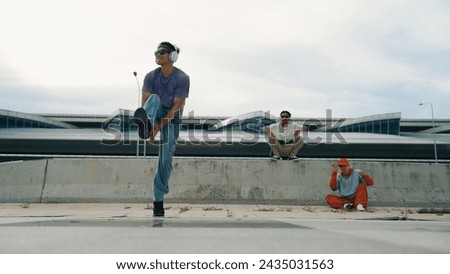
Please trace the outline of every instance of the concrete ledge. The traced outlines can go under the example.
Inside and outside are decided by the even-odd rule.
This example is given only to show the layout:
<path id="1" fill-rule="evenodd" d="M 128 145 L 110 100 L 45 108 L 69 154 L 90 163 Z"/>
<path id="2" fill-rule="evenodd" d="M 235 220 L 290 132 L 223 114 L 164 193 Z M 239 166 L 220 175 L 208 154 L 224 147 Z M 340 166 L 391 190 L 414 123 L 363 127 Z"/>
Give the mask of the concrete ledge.
<path id="1" fill-rule="evenodd" d="M 37 161 L 15 162 L 8 162 L 0 163 L 0 202 L 21 202 L 25 201 L 30 202 L 37 203 L 41 202 L 42 191 L 45 184 L 45 179 L 48 160 L 41 160 Z"/>
<path id="2" fill-rule="evenodd" d="M 167 202 L 274 204 L 325 205 L 324 198 L 326 194 L 332 193 L 328 186 L 330 166 L 335 160 L 303 159 L 298 162 L 284 161 L 273 162 L 268 159 L 244 158 L 181 158 L 175 157 L 173 163 L 174 168 L 170 183 L 171 192 L 165 197 Z M 76 159 L 54 159 L 4 163 L 0 163 L 0 202 L 65 203 L 93 202 L 98 203 L 123 202 L 146 203 L 151 202 L 152 182 L 157 164 L 157 158 L 139 159 L 128 158 L 124 159 L 112 158 L 80 158 Z M 446 207 L 450 207 L 450 164 L 442 164 L 350 160 L 354 167 L 368 172 L 375 180 L 375 186 L 369 188 L 369 206 Z"/>

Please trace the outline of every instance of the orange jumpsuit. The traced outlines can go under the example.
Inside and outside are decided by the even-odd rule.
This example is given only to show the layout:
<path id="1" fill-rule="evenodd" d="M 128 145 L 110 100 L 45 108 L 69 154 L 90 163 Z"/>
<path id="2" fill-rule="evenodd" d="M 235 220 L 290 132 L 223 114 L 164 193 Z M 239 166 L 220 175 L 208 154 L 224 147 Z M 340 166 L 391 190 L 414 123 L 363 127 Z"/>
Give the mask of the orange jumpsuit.
<path id="1" fill-rule="evenodd" d="M 336 209 L 343 208 L 343 205 L 347 203 L 352 203 L 355 205 L 362 204 L 366 209 L 368 204 L 368 194 L 366 185 L 369 186 L 374 185 L 374 180 L 368 175 L 364 176 L 366 177 L 362 177 L 356 191 L 355 195 L 351 198 L 343 197 L 331 194 L 326 196 L 326 200 L 327 204 Z M 331 190 L 335 191 L 338 189 L 337 180 L 337 172 L 333 171 L 331 175 L 330 181 L 329 183 Z M 355 171 L 350 167 L 350 175 Z M 343 175 L 338 175 L 341 176 Z"/>

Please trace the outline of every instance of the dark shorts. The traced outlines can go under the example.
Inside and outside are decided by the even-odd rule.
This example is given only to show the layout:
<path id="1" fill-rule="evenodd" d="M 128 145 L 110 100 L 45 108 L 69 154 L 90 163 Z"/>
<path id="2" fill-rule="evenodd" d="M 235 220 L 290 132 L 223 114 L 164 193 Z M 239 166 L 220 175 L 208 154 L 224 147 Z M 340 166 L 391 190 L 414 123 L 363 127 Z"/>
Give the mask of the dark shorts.
<path id="1" fill-rule="evenodd" d="M 278 141 L 281 145 L 292 144 L 294 143 L 294 140 L 289 140 L 291 141 L 286 142 L 282 140 L 278 140 Z"/>

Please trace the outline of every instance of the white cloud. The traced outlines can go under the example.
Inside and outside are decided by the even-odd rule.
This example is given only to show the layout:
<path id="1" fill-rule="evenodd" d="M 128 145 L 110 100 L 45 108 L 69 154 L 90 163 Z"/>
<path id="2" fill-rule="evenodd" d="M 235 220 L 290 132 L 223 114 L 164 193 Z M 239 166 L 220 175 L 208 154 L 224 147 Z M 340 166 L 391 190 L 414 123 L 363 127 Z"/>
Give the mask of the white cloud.
<path id="1" fill-rule="evenodd" d="M 44 112 L 109 113 L 118 108 L 134 108 L 137 103 L 137 86 L 132 72 L 137 70 L 140 83 L 146 73 L 156 67 L 152 54 L 158 42 L 168 40 L 180 46 L 181 52 L 177 65 L 191 76 L 191 93 L 184 113 L 194 109 L 196 115 L 227 116 L 257 110 L 271 110 L 276 114 L 283 109 L 291 109 L 295 116 L 323 117 L 328 107 L 341 116 L 362 116 L 375 113 L 399 111 L 412 118 L 422 114 L 417 111 L 417 103 L 434 96 L 436 116 L 450 117 L 444 102 L 450 101 L 450 86 L 448 78 L 450 45 L 450 8 L 445 1 L 318 1 L 236 1 L 176 0 L 168 2 L 140 0 L 131 1 L 81 0 L 75 1 L 29 0 L 3 1 L 0 13 L 0 31 L 2 35 L 0 46 L 0 109 L 27 103 L 12 104 L 11 89 L 19 89 L 31 95 L 33 89 L 45 99 L 31 103 Z M 360 107 L 360 100 L 371 107 Z"/>

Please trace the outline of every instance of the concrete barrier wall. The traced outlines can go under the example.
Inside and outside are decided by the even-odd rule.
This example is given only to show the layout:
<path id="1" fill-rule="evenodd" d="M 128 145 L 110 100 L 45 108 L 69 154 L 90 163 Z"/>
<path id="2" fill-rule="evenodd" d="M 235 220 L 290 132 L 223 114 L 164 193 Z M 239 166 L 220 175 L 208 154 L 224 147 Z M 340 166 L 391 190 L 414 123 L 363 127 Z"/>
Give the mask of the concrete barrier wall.
<path id="1" fill-rule="evenodd" d="M 0 163 L 0 202 L 24 202 L 37 203 L 41 202 L 41 197 L 45 181 L 45 177 L 48 160 L 38 160 L 40 161 L 10 162 Z"/>
<path id="2" fill-rule="evenodd" d="M 324 196 L 332 192 L 328 185 L 332 160 L 306 159 L 298 162 L 286 161 L 273 162 L 268 159 L 226 158 L 179 158 L 175 157 L 173 163 L 174 168 L 170 183 L 170 192 L 166 197 L 166 202 L 221 203 L 301 204 L 308 205 L 325 205 Z M 54 159 L 4 163 L 0 163 L 0 202 L 62 203 L 67 202 L 151 202 L 153 177 L 156 170 L 157 158 L 141 159 L 126 159 L 84 158 L 82 159 Z M 353 166 L 370 174 L 376 181 L 375 186 L 369 188 L 369 206 L 450 207 L 450 165 L 446 164 L 359 161 L 354 159 Z"/>

